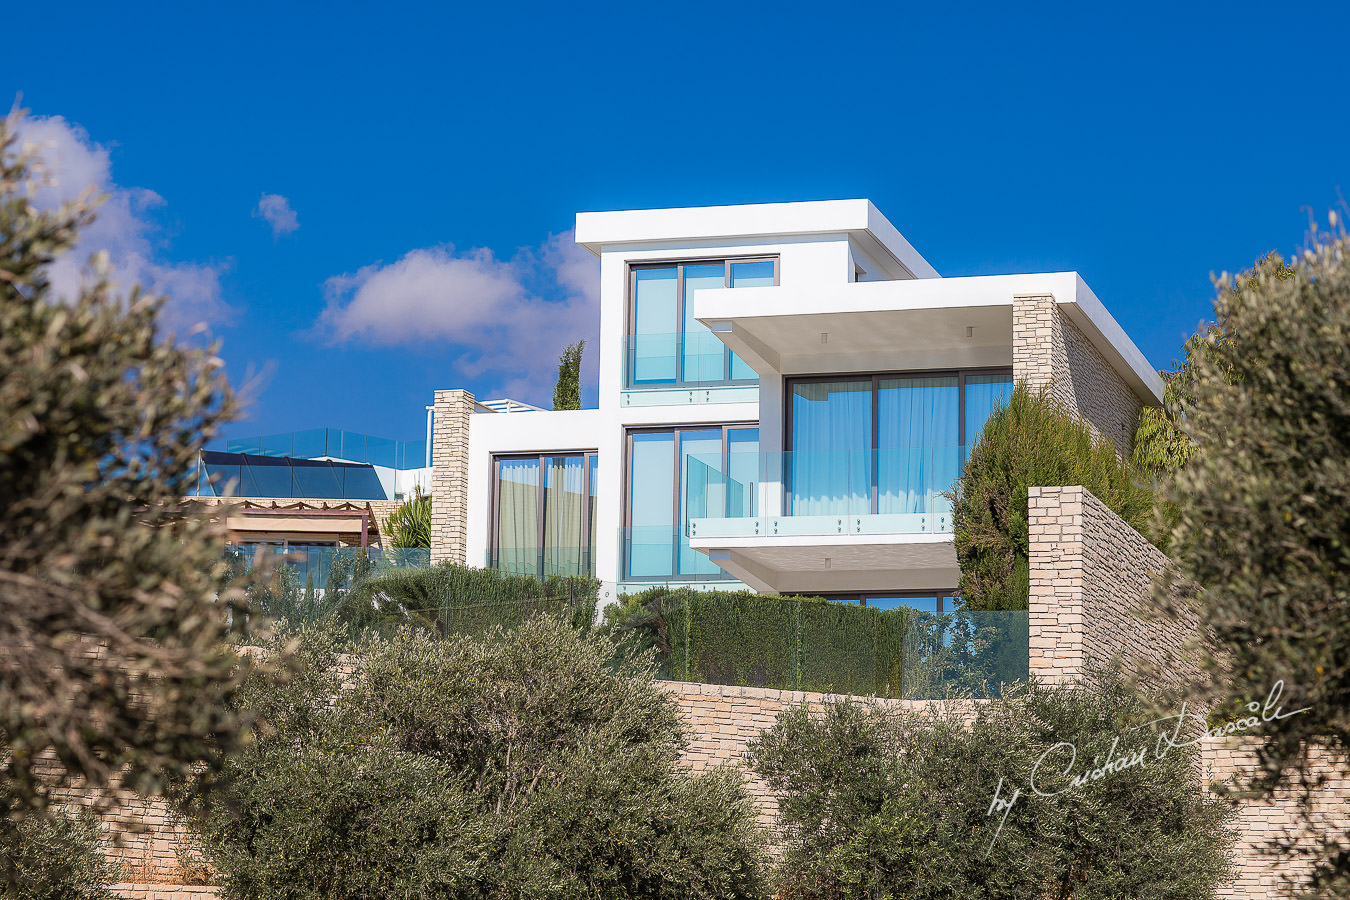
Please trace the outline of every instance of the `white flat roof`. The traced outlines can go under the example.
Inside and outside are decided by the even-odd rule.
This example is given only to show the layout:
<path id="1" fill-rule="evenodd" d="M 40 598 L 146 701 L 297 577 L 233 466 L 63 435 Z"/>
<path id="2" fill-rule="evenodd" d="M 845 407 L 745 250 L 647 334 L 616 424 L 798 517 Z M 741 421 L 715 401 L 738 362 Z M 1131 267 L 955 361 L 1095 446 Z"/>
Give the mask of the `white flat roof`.
<path id="1" fill-rule="evenodd" d="M 578 213 L 576 219 L 575 240 L 597 256 L 605 245 L 726 240 L 814 234 L 850 234 L 884 250 L 916 278 L 936 278 L 939 274 L 868 199 L 839 200 Z"/>
<path id="2" fill-rule="evenodd" d="M 722 323 L 740 321 L 743 329 L 752 334 L 755 320 L 785 323 L 792 317 L 801 317 L 802 341 L 812 340 L 821 329 L 811 318 L 821 316 L 883 316 L 905 311 L 965 310 L 1011 307 L 1016 296 L 1049 294 L 1142 399 L 1156 406 L 1162 402 L 1163 383 L 1156 371 L 1076 271 L 1055 273 L 868 282 L 842 285 L 823 298 L 820 286 L 778 286 L 696 291 L 694 316 L 726 340 Z"/>

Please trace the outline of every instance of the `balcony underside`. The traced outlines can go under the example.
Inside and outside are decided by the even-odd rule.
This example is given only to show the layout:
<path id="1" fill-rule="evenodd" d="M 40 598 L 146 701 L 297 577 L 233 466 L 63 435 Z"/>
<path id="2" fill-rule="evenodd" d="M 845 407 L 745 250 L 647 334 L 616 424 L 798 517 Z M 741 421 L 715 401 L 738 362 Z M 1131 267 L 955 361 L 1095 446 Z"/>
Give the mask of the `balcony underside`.
<path id="1" fill-rule="evenodd" d="M 952 534 L 948 533 L 878 534 L 702 536 L 690 536 L 690 546 L 757 591 L 775 593 L 915 590 L 955 587 L 959 576 Z"/>

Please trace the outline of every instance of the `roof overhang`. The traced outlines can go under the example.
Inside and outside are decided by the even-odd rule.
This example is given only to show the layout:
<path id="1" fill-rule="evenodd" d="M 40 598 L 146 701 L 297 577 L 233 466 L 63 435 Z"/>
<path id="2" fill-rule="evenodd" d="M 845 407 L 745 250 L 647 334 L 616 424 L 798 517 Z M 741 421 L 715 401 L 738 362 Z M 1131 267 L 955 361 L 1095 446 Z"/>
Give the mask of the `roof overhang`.
<path id="1" fill-rule="evenodd" d="M 576 218 L 575 241 L 598 256 L 606 245 L 668 244 L 672 246 L 819 235 L 847 235 L 874 256 L 888 259 L 919 280 L 939 277 L 936 271 L 869 200 L 863 199 L 578 213 Z"/>
<path id="2" fill-rule="evenodd" d="M 756 591 L 773 593 L 879 591 L 949 589 L 958 584 L 959 572 L 952 534 L 816 535 L 758 535 L 754 536 L 690 538 L 690 547 L 707 555 L 709 559 Z"/>
<path id="3" fill-rule="evenodd" d="M 851 283 L 829 288 L 785 286 L 696 291 L 694 316 L 762 375 L 876 370 L 890 366 L 902 355 L 907 368 L 1012 365 L 1012 308 L 1016 297 L 1049 295 L 1147 405 L 1161 404 L 1163 385 L 1161 378 L 1076 272 L 1025 275 L 989 276 Z"/>

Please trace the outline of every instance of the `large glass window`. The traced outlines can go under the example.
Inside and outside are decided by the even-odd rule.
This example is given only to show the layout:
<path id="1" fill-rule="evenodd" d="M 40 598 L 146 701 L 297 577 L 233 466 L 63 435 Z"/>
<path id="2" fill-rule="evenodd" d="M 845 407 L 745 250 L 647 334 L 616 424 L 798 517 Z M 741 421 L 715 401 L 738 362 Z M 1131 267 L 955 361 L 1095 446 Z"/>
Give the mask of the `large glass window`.
<path id="1" fill-rule="evenodd" d="M 514 574 L 537 575 L 586 575 L 594 573 L 595 495 L 596 454 L 590 453 L 495 457 L 494 463 L 493 527 L 489 566 Z"/>
<path id="2" fill-rule="evenodd" d="M 793 379 L 788 392 L 789 450 L 786 469 L 789 504 L 785 512 L 792 515 L 834 515 L 938 513 L 950 512 L 950 501 L 942 494 L 950 490 L 963 464 L 967 446 L 977 440 L 990 413 L 1011 392 L 1012 378 L 1008 371 L 952 372 Z"/>
<path id="3" fill-rule="evenodd" d="M 635 430 L 628 433 L 628 450 L 626 516 L 623 540 L 624 576 L 626 580 L 715 580 L 731 578 L 705 556 L 689 548 L 685 525 L 688 519 L 750 514 L 754 481 L 758 471 L 758 426 L 729 425 Z M 729 471 L 745 477 L 728 479 Z"/>
<path id="4" fill-rule="evenodd" d="M 633 266 L 630 287 L 631 302 L 626 352 L 626 386 L 753 384 L 758 379 L 754 371 L 725 347 L 709 330 L 694 318 L 694 291 L 705 288 L 771 286 L 777 283 L 777 259 L 767 259 L 727 260 Z"/>

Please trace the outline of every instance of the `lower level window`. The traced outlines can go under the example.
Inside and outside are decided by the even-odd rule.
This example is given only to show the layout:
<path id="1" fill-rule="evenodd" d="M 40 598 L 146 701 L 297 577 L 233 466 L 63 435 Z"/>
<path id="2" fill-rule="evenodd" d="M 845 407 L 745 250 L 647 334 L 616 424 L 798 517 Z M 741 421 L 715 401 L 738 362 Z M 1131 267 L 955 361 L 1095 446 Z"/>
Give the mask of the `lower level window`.
<path id="1" fill-rule="evenodd" d="M 758 426 L 716 425 L 634 430 L 628 432 L 627 492 L 623 541 L 624 579 L 629 580 L 732 580 L 720 567 L 689 546 L 685 524 L 692 518 L 749 515 L 754 475 L 749 480 L 728 478 L 725 473 L 738 473 L 741 467 L 757 472 Z"/>
<path id="2" fill-rule="evenodd" d="M 933 591 L 912 591 L 849 593 L 830 593 L 823 595 L 826 599 L 838 602 L 855 603 L 869 607 L 886 610 L 903 607 L 930 614 L 948 614 L 956 611 L 961 598 L 952 590 L 935 590 Z"/>
<path id="3" fill-rule="evenodd" d="M 597 455 L 593 453 L 539 454 L 494 457 L 492 542 L 487 565 L 508 573 L 540 577 L 594 575 L 594 552 Z"/>

